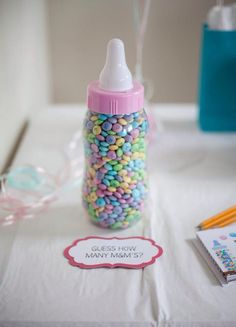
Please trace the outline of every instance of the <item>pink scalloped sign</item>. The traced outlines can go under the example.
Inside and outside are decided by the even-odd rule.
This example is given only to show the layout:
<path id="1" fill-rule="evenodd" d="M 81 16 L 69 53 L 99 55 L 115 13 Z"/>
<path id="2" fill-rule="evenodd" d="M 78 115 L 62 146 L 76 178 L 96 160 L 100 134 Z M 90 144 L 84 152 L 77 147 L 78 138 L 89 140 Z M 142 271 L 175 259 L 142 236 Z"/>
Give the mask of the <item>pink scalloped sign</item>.
<path id="1" fill-rule="evenodd" d="M 93 236 L 88 236 L 88 237 L 79 239 L 73 242 L 73 244 L 67 247 L 64 251 L 64 255 L 68 260 L 71 265 L 83 268 L 94 268 L 105 267 L 112 268 L 119 267 L 135 269 L 143 268 L 154 263 L 163 253 L 163 249 L 151 239 L 138 236 L 134 237 L 120 238 L 116 237 L 108 238 Z"/>

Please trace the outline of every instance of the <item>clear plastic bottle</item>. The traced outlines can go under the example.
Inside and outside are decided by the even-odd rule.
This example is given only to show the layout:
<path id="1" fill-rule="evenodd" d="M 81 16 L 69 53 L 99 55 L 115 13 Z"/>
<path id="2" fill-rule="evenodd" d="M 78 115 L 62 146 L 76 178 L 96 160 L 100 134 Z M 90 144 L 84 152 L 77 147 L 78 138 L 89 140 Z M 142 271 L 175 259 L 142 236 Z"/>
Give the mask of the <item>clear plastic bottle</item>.
<path id="1" fill-rule="evenodd" d="M 100 226 L 114 229 L 127 228 L 141 218 L 142 211 L 147 193 L 146 150 L 146 136 L 148 128 L 147 116 L 143 108 L 144 89 L 140 83 L 134 82 L 126 64 L 123 41 L 114 38 L 108 43 L 106 63 L 100 75 L 99 81 L 91 82 L 88 87 L 88 111 L 84 123 L 84 141 L 86 165 L 83 186 L 83 202 L 92 221 Z"/>

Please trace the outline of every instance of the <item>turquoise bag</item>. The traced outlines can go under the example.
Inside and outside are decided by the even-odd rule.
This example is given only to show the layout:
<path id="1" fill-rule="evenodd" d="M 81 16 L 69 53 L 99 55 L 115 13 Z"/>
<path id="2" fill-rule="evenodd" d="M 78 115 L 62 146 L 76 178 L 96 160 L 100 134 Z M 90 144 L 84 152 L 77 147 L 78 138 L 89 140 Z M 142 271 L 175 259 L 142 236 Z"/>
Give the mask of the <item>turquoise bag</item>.
<path id="1" fill-rule="evenodd" d="M 227 31 L 209 30 L 206 24 L 203 27 L 201 60 L 199 86 L 199 124 L 201 129 L 205 131 L 236 131 L 236 31 Z"/>

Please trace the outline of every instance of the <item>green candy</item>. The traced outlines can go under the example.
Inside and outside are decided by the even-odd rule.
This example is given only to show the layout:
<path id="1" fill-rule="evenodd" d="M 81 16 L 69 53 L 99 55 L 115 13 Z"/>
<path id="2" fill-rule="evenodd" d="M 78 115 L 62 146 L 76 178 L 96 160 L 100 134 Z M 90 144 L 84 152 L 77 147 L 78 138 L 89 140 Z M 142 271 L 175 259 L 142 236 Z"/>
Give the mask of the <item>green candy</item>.
<path id="1" fill-rule="evenodd" d="M 122 164 L 118 164 L 114 166 L 114 170 L 116 171 L 120 171 L 123 167 L 123 165 Z"/>
<path id="2" fill-rule="evenodd" d="M 117 229 L 122 227 L 122 222 L 119 222 L 119 221 L 115 223 L 110 226 L 112 230 L 113 229 Z"/>
<path id="3" fill-rule="evenodd" d="M 120 157 L 123 155 L 123 152 L 121 148 L 119 148 L 116 152 L 117 156 Z"/>
<path id="4" fill-rule="evenodd" d="M 139 146 L 136 142 L 136 144 L 133 144 L 131 148 L 132 148 L 132 152 L 137 152 L 139 150 Z"/>
<path id="5" fill-rule="evenodd" d="M 103 123 L 103 120 L 97 119 L 99 120 L 95 121 L 95 125 L 99 125 Z"/>
<path id="6" fill-rule="evenodd" d="M 120 186 L 120 183 L 116 180 L 111 180 L 111 182 L 110 183 L 112 187 L 116 187 Z"/>
<path id="7" fill-rule="evenodd" d="M 110 129 L 107 133 L 110 135 L 116 135 L 116 132 L 115 132 L 111 130 Z"/>
<path id="8" fill-rule="evenodd" d="M 87 139 L 90 143 L 94 143 L 95 135 L 91 133 L 89 135 L 88 133 Z"/>
<path id="9" fill-rule="evenodd" d="M 113 165 L 117 165 L 118 163 L 118 161 L 112 160 L 108 162 L 110 163 L 108 164 Z"/>

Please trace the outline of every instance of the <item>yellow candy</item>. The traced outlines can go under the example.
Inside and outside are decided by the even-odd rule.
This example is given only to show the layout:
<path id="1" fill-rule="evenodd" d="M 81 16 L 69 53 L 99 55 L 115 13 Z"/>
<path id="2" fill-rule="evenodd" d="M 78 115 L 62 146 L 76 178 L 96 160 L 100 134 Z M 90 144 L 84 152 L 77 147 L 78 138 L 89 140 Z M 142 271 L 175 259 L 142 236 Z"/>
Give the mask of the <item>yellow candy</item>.
<path id="1" fill-rule="evenodd" d="M 97 215 L 104 210 L 104 207 L 101 207 L 96 209 L 96 213 L 99 213 Z"/>
<path id="2" fill-rule="evenodd" d="M 123 165 L 127 165 L 128 163 L 128 161 L 124 160 L 120 160 L 120 163 Z"/>
<path id="3" fill-rule="evenodd" d="M 127 125 L 127 121 L 125 119 L 121 118 L 118 120 L 119 124 L 124 125 L 124 126 Z"/>
<path id="4" fill-rule="evenodd" d="M 113 151 L 118 149 L 118 146 L 116 145 L 111 145 L 110 144 L 109 149 Z"/>
<path id="5" fill-rule="evenodd" d="M 125 182 L 130 183 L 131 182 L 131 178 L 128 176 L 124 176 L 123 179 Z"/>
<path id="6" fill-rule="evenodd" d="M 117 146 L 121 146 L 125 143 L 125 139 L 123 138 L 119 138 L 118 140 L 117 138 L 116 144 Z"/>
<path id="7" fill-rule="evenodd" d="M 97 200 L 97 196 L 95 192 L 92 192 L 90 195 L 91 202 L 92 200 L 93 202 Z"/>
<path id="8" fill-rule="evenodd" d="M 108 187 L 108 191 L 113 192 L 117 191 L 116 190 L 116 188 L 114 187 Z"/>
<path id="9" fill-rule="evenodd" d="M 124 188 L 124 192 L 130 194 L 132 191 L 130 189 L 126 188 L 125 190 Z"/>
<path id="10" fill-rule="evenodd" d="M 132 144 L 135 144 L 139 141 L 137 137 L 136 139 L 133 139 Z"/>
<path id="11" fill-rule="evenodd" d="M 110 161 L 111 160 L 107 157 L 103 157 L 102 160 L 106 162 Z"/>
<path id="12" fill-rule="evenodd" d="M 96 172 L 91 166 L 89 169 L 89 174 L 93 177 L 95 177 L 96 173 Z"/>
<path id="13" fill-rule="evenodd" d="M 87 181 L 88 186 L 91 187 L 92 187 L 92 182 L 89 178 Z"/>
<path id="14" fill-rule="evenodd" d="M 127 161 L 130 161 L 130 157 L 129 156 L 123 155 L 123 159 Z"/>
<path id="15" fill-rule="evenodd" d="M 124 182 L 123 182 L 120 184 L 121 188 L 126 189 L 128 189 L 129 185 L 128 183 Z"/>
<path id="16" fill-rule="evenodd" d="M 140 156 L 139 152 L 134 152 L 132 155 L 132 159 L 134 159 L 134 160 L 139 158 L 139 154 Z"/>
<path id="17" fill-rule="evenodd" d="M 90 119 L 92 121 L 94 121 L 98 119 L 98 117 L 96 116 L 91 116 Z"/>
<path id="18" fill-rule="evenodd" d="M 144 121 L 144 118 L 141 117 L 136 121 L 140 124 Z"/>
<path id="19" fill-rule="evenodd" d="M 97 125 L 93 127 L 93 134 L 96 135 L 100 134 L 101 132 L 101 127 Z"/>
<path id="20" fill-rule="evenodd" d="M 117 173 L 121 176 L 126 176 L 127 175 L 127 171 L 123 169 L 121 170 Z"/>
<path id="21" fill-rule="evenodd" d="M 145 159 L 146 158 L 145 153 L 140 153 L 140 155 L 139 155 L 141 159 Z"/>

